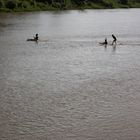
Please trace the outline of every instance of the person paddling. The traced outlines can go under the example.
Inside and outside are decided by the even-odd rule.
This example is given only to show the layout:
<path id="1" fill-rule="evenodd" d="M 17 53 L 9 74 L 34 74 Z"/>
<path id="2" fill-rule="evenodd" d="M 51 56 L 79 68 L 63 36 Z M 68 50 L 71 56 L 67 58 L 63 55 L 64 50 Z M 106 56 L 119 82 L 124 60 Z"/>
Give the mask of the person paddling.
<path id="1" fill-rule="evenodd" d="M 105 40 L 104 44 L 107 45 L 108 44 L 107 39 L 106 37 Z"/>
<path id="2" fill-rule="evenodd" d="M 35 36 L 34 35 L 32 39 L 27 39 L 27 41 L 34 41 L 38 42 L 39 38 L 37 33 Z"/>
<path id="3" fill-rule="evenodd" d="M 37 33 L 34 38 L 37 42 L 39 38 Z"/>
<path id="4" fill-rule="evenodd" d="M 117 39 L 114 35 L 113 33 L 112 36 L 113 40 L 112 45 L 115 43 L 116 44 Z"/>
<path id="5" fill-rule="evenodd" d="M 105 40 L 105 41 L 99 44 L 103 45 L 107 45 L 108 44 L 107 39 L 106 37 Z"/>

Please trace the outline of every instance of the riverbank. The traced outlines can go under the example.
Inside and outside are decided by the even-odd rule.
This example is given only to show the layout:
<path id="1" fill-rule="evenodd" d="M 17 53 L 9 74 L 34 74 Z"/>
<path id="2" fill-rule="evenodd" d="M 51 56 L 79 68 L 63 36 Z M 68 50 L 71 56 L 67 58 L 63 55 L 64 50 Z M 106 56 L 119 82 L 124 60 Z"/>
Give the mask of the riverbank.
<path id="1" fill-rule="evenodd" d="M 15 12 L 32 11 L 40 11 L 57 10 L 63 10 L 80 9 L 106 9 L 123 8 L 140 8 L 140 2 L 139 2 L 136 0 L 135 2 L 131 0 L 129 2 L 126 0 L 126 2 L 122 1 L 122 2 L 115 0 L 116 1 L 109 0 L 105 0 L 98 2 L 92 2 L 89 0 L 80 2 L 82 1 L 77 2 L 79 1 L 77 0 L 65 0 L 65 2 L 54 2 L 56 1 L 50 2 L 47 0 L 44 2 L 40 2 L 40 0 L 28 0 L 30 1 L 24 0 L 25 1 L 17 0 L 0 0 L 0 12 Z"/>

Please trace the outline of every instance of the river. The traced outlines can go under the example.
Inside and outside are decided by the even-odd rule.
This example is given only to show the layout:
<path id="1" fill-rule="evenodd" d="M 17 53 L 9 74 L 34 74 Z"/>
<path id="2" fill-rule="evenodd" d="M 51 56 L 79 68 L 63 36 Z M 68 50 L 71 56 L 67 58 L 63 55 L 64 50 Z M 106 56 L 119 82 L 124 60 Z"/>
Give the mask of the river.
<path id="1" fill-rule="evenodd" d="M 116 10 L 88 10 L 80 11 L 76 10 L 66 11 L 35 12 L 25 13 L 1 13 L 0 16 L 0 139 L 3 140 L 140 140 L 140 17 L 140 9 L 118 9 Z M 37 32 L 39 35 L 39 42 L 26 42 L 27 38 L 32 38 Z M 99 45 L 99 42 L 103 42 L 106 37 L 109 43 L 106 47 Z M 117 38 L 117 45 L 111 45 L 113 33 Z"/>

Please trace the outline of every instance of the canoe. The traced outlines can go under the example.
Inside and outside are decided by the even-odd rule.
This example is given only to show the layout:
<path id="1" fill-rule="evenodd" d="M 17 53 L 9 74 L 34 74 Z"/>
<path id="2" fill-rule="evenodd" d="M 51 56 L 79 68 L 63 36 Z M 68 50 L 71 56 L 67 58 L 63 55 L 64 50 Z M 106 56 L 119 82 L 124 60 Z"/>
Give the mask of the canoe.
<path id="1" fill-rule="evenodd" d="M 27 39 L 27 41 L 38 41 L 35 39 Z"/>

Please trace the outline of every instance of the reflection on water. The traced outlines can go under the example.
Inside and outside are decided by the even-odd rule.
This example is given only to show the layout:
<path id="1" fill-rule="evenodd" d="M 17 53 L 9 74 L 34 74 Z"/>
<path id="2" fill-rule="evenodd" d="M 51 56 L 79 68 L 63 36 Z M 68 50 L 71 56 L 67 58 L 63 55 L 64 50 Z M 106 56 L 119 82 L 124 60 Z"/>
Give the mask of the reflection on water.
<path id="1" fill-rule="evenodd" d="M 113 47 L 113 51 L 116 51 L 117 44 L 114 44 Z"/>
<path id="2" fill-rule="evenodd" d="M 0 139 L 5 140 L 23 140 L 21 139 L 31 140 L 36 139 L 47 140 L 139 140 L 140 136 L 140 108 L 139 110 L 140 102 L 140 42 L 139 40 L 140 36 L 140 9 L 122 9 L 120 10 L 93 10 L 77 11 L 45 12 L 23 13 L 12 13 L 0 14 L 0 104 Z M 40 42 L 27 42 L 26 38 L 32 38 L 35 33 L 39 33 Z M 115 34 L 118 40 L 117 45 L 111 45 L 112 41 L 111 33 Z M 110 43 L 106 46 L 100 46 L 98 42 L 102 42 L 106 37 Z"/>

